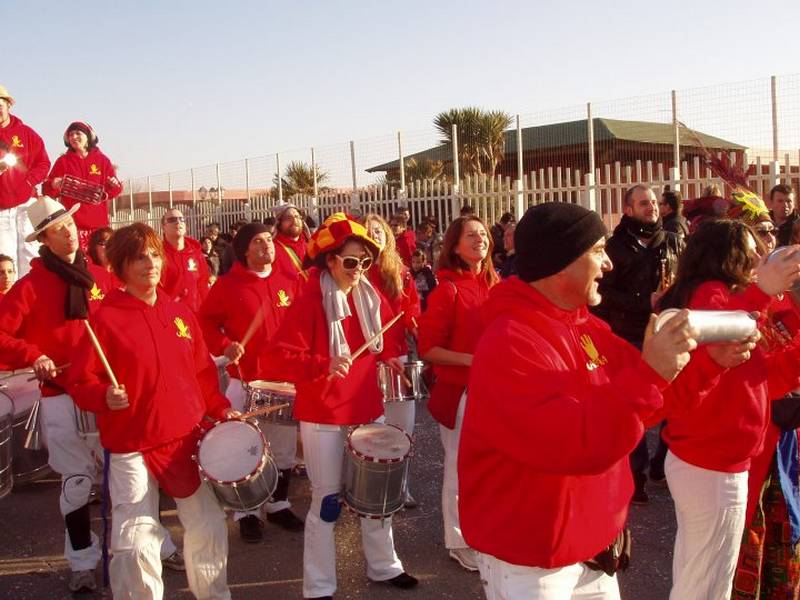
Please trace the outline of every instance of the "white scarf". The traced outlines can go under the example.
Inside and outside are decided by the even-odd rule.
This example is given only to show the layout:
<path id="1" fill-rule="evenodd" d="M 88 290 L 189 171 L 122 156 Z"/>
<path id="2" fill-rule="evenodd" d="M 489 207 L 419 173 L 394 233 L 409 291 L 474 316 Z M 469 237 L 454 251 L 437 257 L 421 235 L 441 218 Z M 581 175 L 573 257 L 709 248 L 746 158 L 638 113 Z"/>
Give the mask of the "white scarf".
<path id="1" fill-rule="evenodd" d="M 328 326 L 330 356 L 350 356 L 351 352 L 343 330 L 341 321 L 345 318 L 351 316 L 347 296 L 338 286 L 328 271 L 323 271 L 320 276 L 320 282 L 322 294 L 322 302 Z M 380 315 L 380 297 L 363 273 L 360 281 L 351 291 L 356 311 L 364 338 L 369 341 L 382 327 Z M 381 335 L 368 347 L 372 353 L 380 353 L 383 349 L 383 336 Z"/>

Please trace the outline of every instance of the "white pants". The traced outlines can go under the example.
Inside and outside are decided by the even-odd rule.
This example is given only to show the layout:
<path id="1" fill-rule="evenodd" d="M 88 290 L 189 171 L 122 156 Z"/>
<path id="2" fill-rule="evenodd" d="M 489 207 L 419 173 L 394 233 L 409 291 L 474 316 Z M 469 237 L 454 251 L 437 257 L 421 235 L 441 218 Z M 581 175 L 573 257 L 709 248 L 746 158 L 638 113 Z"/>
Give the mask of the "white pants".
<path id="1" fill-rule="evenodd" d="M 670 600 L 726 600 L 731 594 L 733 578 L 744 528 L 748 489 L 748 472 L 728 473 L 708 470 L 690 464 L 668 452 L 665 463 L 665 471 L 670 491 L 675 503 L 677 526 L 673 564 L 673 584 L 670 595 Z"/>
<path id="2" fill-rule="evenodd" d="M 163 597 L 160 550 L 164 533 L 158 519 L 159 484 L 148 470 L 141 453 L 112 453 L 110 457 L 109 478 L 112 512 L 111 547 L 113 557 L 110 566 L 111 587 L 115 599 L 159 599 Z M 226 600 L 231 598 L 227 583 L 228 540 L 225 514 L 207 484 L 202 483 L 196 492 L 188 498 L 175 499 L 179 518 L 185 530 L 184 547 L 186 570 L 189 587 L 196 598 Z"/>
<path id="3" fill-rule="evenodd" d="M 344 426 L 300 422 L 300 431 L 312 493 L 311 505 L 305 521 L 304 558 L 303 571 L 303 593 L 306 598 L 331 595 L 336 591 L 335 545 L 334 526 L 339 514 L 345 444 L 348 428 Z M 385 581 L 403 573 L 403 566 L 394 549 L 391 517 L 384 520 L 360 518 L 362 545 L 367 565 L 367 576 L 375 581 Z"/>
<path id="4" fill-rule="evenodd" d="M 62 515 L 66 515 L 83 507 L 88 503 L 92 485 L 99 473 L 99 462 L 102 457 L 98 457 L 77 429 L 75 404 L 68 394 L 41 398 L 40 414 L 48 445 L 48 465 L 61 476 L 62 480 L 59 504 Z M 97 566 L 101 556 L 98 538 L 91 533 L 92 545 L 84 549 L 74 550 L 68 536 L 65 531 L 65 557 L 72 571 L 91 570 Z"/>
<path id="5" fill-rule="evenodd" d="M 19 206 L 9 209 L 0 210 L 0 254 L 5 254 L 14 260 L 19 279 L 30 270 L 30 261 L 38 255 L 38 249 L 40 245 L 38 242 L 26 243 L 24 238 L 34 230 L 29 220 L 26 207 L 34 202 L 36 198 L 31 198 L 28 202 Z"/>
<path id="6" fill-rule="evenodd" d="M 270 451 L 279 470 L 291 469 L 296 465 L 297 443 L 297 426 L 279 425 L 259 420 L 259 426 L 270 445 Z M 233 408 L 241 412 L 245 411 L 245 394 L 241 380 L 232 378 L 225 393 Z M 274 513 L 291 507 L 291 503 L 287 500 L 266 503 L 263 508 L 268 513 Z M 261 508 L 246 512 L 234 511 L 234 522 L 246 516 L 251 515 L 260 516 Z"/>
<path id="7" fill-rule="evenodd" d="M 619 600 L 620 596 L 617 579 L 599 571 L 594 571 L 580 563 L 560 568 L 548 569 L 516 565 L 501 560 L 487 554 L 478 553 L 478 564 L 487 600 Z"/>
<path id="8" fill-rule="evenodd" d="M 444 525 L 445 548 L 450 549 L 455 549 L 468 547 L 461 533 L 458 509 L 458 474 L 457 469 L 458 451 L 466 400 L 466 391 L 462 396 L 458 407 L 455 426 L 452 430 L 440 425 L 439 427 L 441 440 L 444 450 L 444 467 L 442 491 L 442 510 Z"/>

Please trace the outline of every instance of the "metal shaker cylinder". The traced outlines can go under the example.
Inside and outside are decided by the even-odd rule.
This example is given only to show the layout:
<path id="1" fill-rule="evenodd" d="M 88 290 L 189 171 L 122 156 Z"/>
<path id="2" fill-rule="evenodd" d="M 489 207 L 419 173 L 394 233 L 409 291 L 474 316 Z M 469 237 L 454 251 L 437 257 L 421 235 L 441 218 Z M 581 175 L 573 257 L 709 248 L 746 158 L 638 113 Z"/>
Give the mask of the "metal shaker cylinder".
<path id="1" fill-rule="evenodd" d="M 757 327 L 757 322 L 748 312 L 740 310 L 732 311 L 700 310 L 690 310 L 688 317 L 690 326 L 697 332 L 696 341 L 700 344 L 732 342 L 742 340 L 753 334 Z M 680 312 L 678 309 L 668 309 L 661 312 L 656 319 L 655 329 L 656 333 L 663 327 L 666 322 Z"/>

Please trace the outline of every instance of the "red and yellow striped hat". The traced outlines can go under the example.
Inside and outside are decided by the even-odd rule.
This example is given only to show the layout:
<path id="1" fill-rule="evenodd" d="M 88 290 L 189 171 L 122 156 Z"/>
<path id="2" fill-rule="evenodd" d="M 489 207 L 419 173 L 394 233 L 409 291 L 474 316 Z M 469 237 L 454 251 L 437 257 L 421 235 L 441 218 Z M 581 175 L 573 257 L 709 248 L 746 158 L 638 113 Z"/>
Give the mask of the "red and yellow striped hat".
<path id="1" fill-rule="evenodd" d="M 321 254 L 335 250 L 339 248 L 352 238 L 364 243 L 376 257 L 380 252 L 380 248 L 369 236 L 366 228 L 353 217 L 343 212 L 337 212 L 328 217 L 311 237 L 307 245 L 307 257 L 312 260 Z"/>

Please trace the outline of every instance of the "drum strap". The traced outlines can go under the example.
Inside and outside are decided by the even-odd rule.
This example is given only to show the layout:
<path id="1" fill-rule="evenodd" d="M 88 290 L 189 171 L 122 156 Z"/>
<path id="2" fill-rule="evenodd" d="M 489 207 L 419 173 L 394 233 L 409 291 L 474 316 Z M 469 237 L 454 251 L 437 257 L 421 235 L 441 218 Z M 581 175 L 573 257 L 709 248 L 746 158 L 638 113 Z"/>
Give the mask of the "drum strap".
<path id="1" fill-rule="evenodd" d="M 302 268 L 302 263 L 297 254 L 293 249 L 282 242 L 278 241 L 278 243 L 286 252 L 290 259 L 290 260 L 297 271 L 299 276 L 303 278 L 303 280 L 308 281 L 309 277 L 308 273 Z"/>

